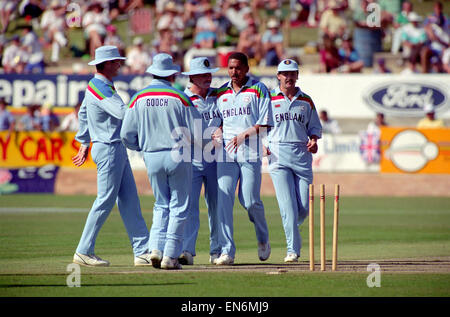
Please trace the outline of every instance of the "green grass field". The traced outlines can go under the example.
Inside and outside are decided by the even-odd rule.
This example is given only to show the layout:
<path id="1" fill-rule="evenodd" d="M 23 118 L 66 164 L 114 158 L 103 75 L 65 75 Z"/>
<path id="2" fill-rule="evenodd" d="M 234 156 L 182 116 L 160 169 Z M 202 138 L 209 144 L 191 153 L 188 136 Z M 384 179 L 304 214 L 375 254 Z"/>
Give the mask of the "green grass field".
<path id="1" fill-rule="evenodd" d="M 291 270 L 282 262 L 285 255 L 285 240 L 277 204 L 274 197 L 263 197 L 270 234 L 272 254 L 269 260 L 263 263 L 258 260 L 254 229 L 241 205 L 235 205 L 235 239 L 237 248 L 235 269 L 230 268 L 223 270 L 208 264 L 208 232 L 206 208 L 202 204 L 201 223 L 194 266 L 186 266 L 180 271 L 165 271 L 152 268 L 135 268 L 130 245 L 118 211 L 114 209 L 97 238 L 96 253 L 112 263 L 108 268 L 81 268 L 81 287 L 68 288 L 65 281 L 70 274 L 67 270 L 82 231 L 87 213 L 95 197 L 90 196 L 20 195 L 0 195 L 0 297 L 231 297 L 448 297 L 450 293 L 450 268 L 443 272 L 384 272 L 381 264 L 381 287 L 368 288 L 366 281 L 369 274 L 366 270 L 350 272 L 308 272 L 308 227 L 306 223 L 300 227 L 304 243 L 301 259 L 302 269 Z M 361 260 L 369 263 L 391 259 L 435 259 L 450 256 L 450 198 L 411 197 L 405 198 L 382 197 L 378 198 L 341 197 L 340 205 L 339 248 L 339 260 L 343 262 Z M 331 259 L 332 213 L 332 197 L 327 197 L 327 256 Z M 141 200 L 144 216 L 150 227 L 151 221 L 153 196 L 142 196 Z M 316 264 L 319 260 L 318 205 L 316 211 Z M 271 265 L 276 272 L 279 267 L 287 268 L 287 272 L 279 274 L 266 274 Z M 251 264 L 256 264 L 252 269 L 241 269 Z"/>

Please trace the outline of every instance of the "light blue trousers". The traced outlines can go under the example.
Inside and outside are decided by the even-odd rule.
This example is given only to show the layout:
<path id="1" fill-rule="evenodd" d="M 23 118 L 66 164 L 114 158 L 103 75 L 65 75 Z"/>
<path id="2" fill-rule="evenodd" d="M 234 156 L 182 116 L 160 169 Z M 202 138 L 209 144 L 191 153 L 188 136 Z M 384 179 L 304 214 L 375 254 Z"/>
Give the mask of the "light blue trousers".
<path id="1" fill-rule="evenodd" d="M 269 170 L 274 186 L 281 216 L 287 244 L 287 253 L 295 253 L 300 256 L 300 252 L 302 244 L 301 236 L 299 232 L 299 226 L 303 223 L 309 212 L 309 184 L 311 184 L 313 179 L 312 174 L 312 157 L 311 153 L 306 151 L 306 146 L 285 145 L 287 146 L 281 146 L 276 150 L 272 154 L 269 158 Z"/>
<path id="2" fill-rule="evenodd" d="M 236 249 L 233 237 L 234 232 L 233 227 L 233 210 L 236 188 L 239 179 L 239 184 L 238 195 L 241 205 L 247 210 L 250 221 L 254 224 L 257 241 L 261 243 L 267 243 L 269 239 L 268 227 L 266 221 L 264 207 L 260 198 L 261 176 L 261 160 L 255 162 L 217 162 L 218 189 L 218 206 L 220 226 L 219 235 L 219 242 L 221 246 L 221 254 L 227 254 L 234 258 Z"/>
<path id="3" fill-rule="evenodd" d="M 140 204 L 133 174 L 128 159 L 126 149 L 121 142 L 110 144 L 94 143 L 91 152 L 92 157 L 97 166 L 97 196 L 88 215 L 82 235 L 77 248 L 78 253 L 93 255 L 97 236 L 102 226 L 110 213 L 116 202 L 130 240 L 133 250 L 134 255 L 137 256 L 148 252 L 148 244 L 149 234 L 145 220 L 142 216 Z"/>
<path id="4" fill-rule="evenodd" d="M 149 246 L 150 250 L 160 250 L 164 256 L 168 256 L 172 258 L 178 258 L 183 250 L 183 233 L 188 213 L 189 200 L 192 184 L 192 164 L 189 162 L 173 162 L 171 155 L 171 151 L 148 152 L 145 152 L 143 156 L 149 178 L 155 198 L 155 202 L 153 212 L 153 221 L 150 232 Z"/>
<path id="5" fill-rule="evenodd" d="M 204 163 L 202 167 L 199 167 L 193 164 L 193 171 L 192 188 L 190 198 L 189 210 L 184 232 L 183 247 L 183 251 L 186 251 L 196 256 L 196 243 L 198 235 L 198 231 L 200 226 L 199 211 L 199 200 L 203 183 L 205 199 L 208 210 L 208 214 L 210 234 L 210 254 L 220 254 L 221 250 L 219 245 L 218 238 L 219 223 L 217 207 L 217 175 L 216 162 L 212 163 Z"/>

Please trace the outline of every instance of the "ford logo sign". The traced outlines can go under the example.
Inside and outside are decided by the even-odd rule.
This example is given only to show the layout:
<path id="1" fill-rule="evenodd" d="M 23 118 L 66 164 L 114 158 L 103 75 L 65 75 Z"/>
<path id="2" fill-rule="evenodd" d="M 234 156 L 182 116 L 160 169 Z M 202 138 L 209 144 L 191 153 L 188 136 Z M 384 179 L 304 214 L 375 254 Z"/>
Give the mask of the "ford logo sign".
<path id="1" fill-rule="evenodd" d="M 422 116 L 424 111 L 424 106 L 428 104 L 433 105 L 435 112 L 443 111 L 448 105 L 448 98 L 445 90 L 434 84 L 411 82 L 391 82 L 380 85 L 370 90 L 364 98 L 368 105 L 375 111 L 394 115 L 413 116 Z"/>

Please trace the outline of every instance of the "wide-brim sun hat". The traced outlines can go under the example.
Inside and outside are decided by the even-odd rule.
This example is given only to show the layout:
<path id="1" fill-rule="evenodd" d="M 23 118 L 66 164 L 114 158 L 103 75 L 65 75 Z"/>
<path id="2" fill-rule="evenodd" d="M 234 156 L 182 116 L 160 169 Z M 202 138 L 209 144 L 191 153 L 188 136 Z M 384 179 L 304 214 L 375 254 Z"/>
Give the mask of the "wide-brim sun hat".
<path id="1" fill-rule="evenodd" d="M 171 55 L 164 53 L 160 53 L 154 56 L 152 65 L 147 68 L 146 72 L 160 77 L 167 77 L 179 72 L 180 72 L 181 69 L 179 65 L 173 64 L 173 59 Z"/>
<path id="2" fill-rule="evenodd" d="M 278 72 L 289 71 L 297 71 L 299 70 L 298 63 L 295 61 L 291 59 L 285 59 L 279 63 L 277 70 Z"/>
<path id="3" fill-rule="evenodd" d="M 95 59 L 87 64 L 90 65 L 97 65 L 107 61 L 118 60 L 125 60 L 126 58 L 121 56 L 117 47 L 116 46 L 112 46 L 106 45 L 107 46 L 102 46 L 96 49 L 95 52 Z"/>
<path id="4" fill-rule="evenodd" d="M 220 68 L 211 68 L 211 65 L 208 58 L 204 57 L 199 57 L 192 59 L 190 62 L 190 71 L 186 72 L 182 72 L 183 75 L 188 75 L 188 76 L 192 75 L 196 75 L 209 73 L 213 73 L 217 72 Z"/>

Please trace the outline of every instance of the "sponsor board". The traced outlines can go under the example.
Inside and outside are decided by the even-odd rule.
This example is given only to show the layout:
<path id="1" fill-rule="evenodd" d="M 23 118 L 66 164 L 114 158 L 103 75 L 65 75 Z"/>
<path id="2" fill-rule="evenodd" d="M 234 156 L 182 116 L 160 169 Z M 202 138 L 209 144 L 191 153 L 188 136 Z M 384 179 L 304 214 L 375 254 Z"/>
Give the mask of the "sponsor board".
<path id="1" fill-rule="evenodd" d="M 367 104 L 374 109 L 375 112 L 380 112 L 394 115 L 413 116 L 418 117 L 423 116 L 425 105 L 432 105 L 436 113 L 445 112 L 449 107 L 449 100 L 448 91 L 436 83 L 426 83 L 401 80 L 402 81 L 384 83 L 373 87 L 366 93 L 364 98 Z"/>
<path id="2" fill-rule="evenodd" d="M 391 127 L 382 128 L 381 141 L 381 155 L 380 170 L 384 173 L 419 173 L 442 174 L 450 174 L 450 129 L 417 129 L 401 127 L 395 128 Z"/>
<path id="3" fill-rule="evenodd" d="M 306 93 L 311 96 L 318 110 L 326 109 L 334 118 L 373 118 L 376 112 L 382 112 L 387 115 L 419 117 L 423 115 L 422 109 L 425 103 L 431 102 L 439 115 L 443 118 L 450 118 L 450 98 L 449 94 L 450 86 L 448 75 L 438 74 L 406 75 L 378 74 L 374 75 L 360 74 L 312 74 L 302 75 L 301 70 L 297 85 Z M 86 87 L 93 75 L 54 75 L 46 74 L 42 75 L 30 74 L 25 75 L 15 74 L 0 74 L 0 98 L 4 98 L 14 108 L 19 108 L 32 104 L 40 104 L 49 103 L 57 107 L 73 107 L 83 99 Z M 117 91 L 126 104 L 137 91 L 146 87 L 152 81 L 152 76 L 143 76 L 121 75 L 114 78 L 114 84 Z M 277 87 L 278 83 L 275 70 L 272 76 L 264 76 L 250 75 L 264 83 L 270 90 Z M 230 79 L 227 75 L 213 75 L 212 87 L 220 87 Z M 178 76 L 175 86 L 183 90 L 189 83 L 188 76 Z"/>
<path id="4" fill-rule="evenodd" d="M 16 132 L 9 134 L 6 130 L 0 133 L 0 168 L 6 168 L 39 167 L 51 164 L 52 165 L 63 167 L 74 167 L 72 161 L 72 157 L 76 155 L 79 149 L 80 144 L 74 139 L 76 132 L 52 132 L 50 133 L 38 131 Z M 96 168 L 95 163 L 92 161 L 90 153 L 82 168 Z"/>

